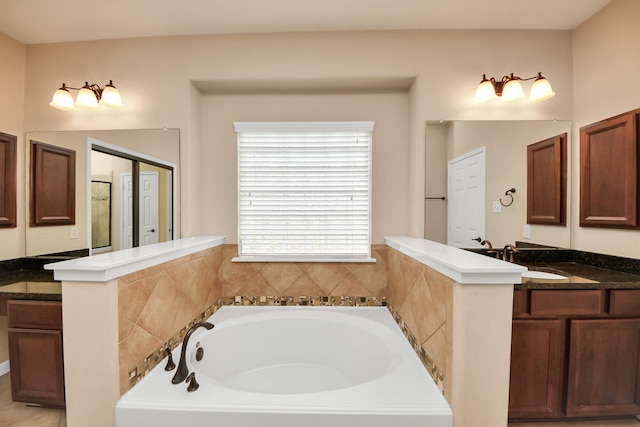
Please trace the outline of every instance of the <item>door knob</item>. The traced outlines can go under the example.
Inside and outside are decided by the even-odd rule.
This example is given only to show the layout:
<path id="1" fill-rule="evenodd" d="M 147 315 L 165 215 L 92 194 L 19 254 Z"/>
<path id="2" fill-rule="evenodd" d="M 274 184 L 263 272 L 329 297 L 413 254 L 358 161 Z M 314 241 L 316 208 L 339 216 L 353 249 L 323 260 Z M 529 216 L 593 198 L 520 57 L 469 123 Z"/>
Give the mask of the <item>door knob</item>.
<path id="1" fill-rule="evenodd" d="M 479 244 L 482 240 L 482 238 L 481 237 L 477 237 L 477 238 L 470 239 L 473 241 L 477 241 Z"/>
<path id="2" fill-rule="evenodd" d="M 155 232 L 157 230 L 154 229 L 152 229 L 148 231 L 152 232 Z M 479 239 L 478 241 L 480 241 Z"/>

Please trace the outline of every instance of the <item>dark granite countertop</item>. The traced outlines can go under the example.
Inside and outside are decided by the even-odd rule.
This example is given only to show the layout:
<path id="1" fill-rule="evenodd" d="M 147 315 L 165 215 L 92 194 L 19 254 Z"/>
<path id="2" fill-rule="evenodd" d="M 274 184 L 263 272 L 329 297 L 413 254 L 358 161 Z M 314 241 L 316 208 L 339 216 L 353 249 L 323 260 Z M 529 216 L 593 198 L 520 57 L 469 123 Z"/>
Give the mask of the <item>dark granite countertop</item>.
<path id="1" fill-rule="evenodd" d="M 62 300 L 61 283 L 54 280 L 52 271 L 36 269 L 17 269 L 19 270 L 0 271 L 0 298 L 15 299 Z"/>
<path id="2" fill-rule="evenodd" d="M 541 279 L 523 278 L 522 284 L 516 284 L 516 289 L 640 289 L 640 275 L 602 268 L 589 265 L 571 262 L 538 262 L 534 263 L 520 263 L 531 270 L 547 272 L 565 276 L 565 279 Z"/>
<path id="3" fill-rule="evenodd" d="M 541 271 L 556 274 L 565 277 L 556 279 L 542 279 L 524 278 L 521 284 L 515 284 L 515 289 L 640 289 L 640 259 L 620 257 L 583 251 L 516 242 L 517 252 L 513 253 L 515 263 L 522 265 L 533 271 Z M 471 248 L 470 251 L 488 256 L 495 257 L 496 248 L 492 251 L 482 248 Z"/>
<path id="4" fill-rule="evenodd" d="M 38 281 L 34 282 L 28 281 L 23 281 L 0 286 L 0 298 L 15 299 L 51 300 L 62 300 L 61 283 L 54 281 L 48 282 Z"/>
<path id="5" fill-rule="evenodd" d="M 50 270 L 45 270 L 44 265 L 55 262 L 87 256 L 88 250 L 83 249 L 71 251 L 12 259 L 0 261 L 0 299 L 23 299 L 56 300 L 62 300 L 61 282 L 54 280 L 54 272 Z"/>

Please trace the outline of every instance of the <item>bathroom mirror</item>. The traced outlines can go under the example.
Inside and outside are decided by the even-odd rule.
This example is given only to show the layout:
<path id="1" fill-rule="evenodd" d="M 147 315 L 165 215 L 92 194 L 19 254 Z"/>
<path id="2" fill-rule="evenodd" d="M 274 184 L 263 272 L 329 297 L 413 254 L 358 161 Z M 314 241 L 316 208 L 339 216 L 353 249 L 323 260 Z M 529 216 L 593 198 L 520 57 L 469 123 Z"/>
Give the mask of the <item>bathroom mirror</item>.
<path id="1" fill-rule="evenodd" d="M 32 132 L 26 134 L 26 145 L 34 141 L 75 151 L 76 156 L 75 223 L 70 225 L 41 227 L 26 227 L 25 240 L 26 256 L 34 256 L 71 251 L 75 254 L 97 253 L 179 238 L 178 197 L 179 129 L 150 129 L 145 130 L 113 130 Z M 29 219 L 29 176 L 31 158 L 27 149 L 26 164 L 26 214 Z M 136 185 L 139 189 L 140 197 L 137 204 L 132 201 L 132 190 Z M 145 203 L 155 207 L 150 210 L 145 208 Z M 152 191 L 153 196 L 145 192 L 149 187 Z"/>
<path id="2" fill-rule="evenodd" d="M 447 212 L 448 196 L 445 201 L 440 198 L 447 195 L 448 163 L 484 147 L 485 161 L 484 211 L 480 213 L 471 208 L 468 215 L 484 214 L 484 232 L 481 239 L 490 241 L 497 248 L 516 241 L 569 248 L 571 244 L 570 230 L 571 212 L 571 165 L 567 163 L 566 214 L 567 222 L 564 226 L 527 224 L 527 146 L 560 134 L 567 133 L 567 141 L 571 141 L 571 122 L 567 121 L 446 121 L 428 122 L 426 126 L 425 238 L 446 243 L 449 224 Z M 468 247 L 479 246 L 479 242 L 471 242 Z M 571 158 L 569 143 L 567 159 Z"/>

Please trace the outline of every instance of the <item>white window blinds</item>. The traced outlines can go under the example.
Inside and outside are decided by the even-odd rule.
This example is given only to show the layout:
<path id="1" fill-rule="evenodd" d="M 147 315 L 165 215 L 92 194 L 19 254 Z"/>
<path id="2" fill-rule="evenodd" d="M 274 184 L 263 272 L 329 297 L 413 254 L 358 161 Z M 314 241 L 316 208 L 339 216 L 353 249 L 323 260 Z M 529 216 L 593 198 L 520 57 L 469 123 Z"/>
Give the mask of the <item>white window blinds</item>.
<path id="1" fill-rule="evenodd" d="M 235 122 L 234 126 L 238 136 L 239 236 L 239 258 L 259 258 L 314 259 L 369 258 L 370 252 L 371 143 L 374 122 Z"/>

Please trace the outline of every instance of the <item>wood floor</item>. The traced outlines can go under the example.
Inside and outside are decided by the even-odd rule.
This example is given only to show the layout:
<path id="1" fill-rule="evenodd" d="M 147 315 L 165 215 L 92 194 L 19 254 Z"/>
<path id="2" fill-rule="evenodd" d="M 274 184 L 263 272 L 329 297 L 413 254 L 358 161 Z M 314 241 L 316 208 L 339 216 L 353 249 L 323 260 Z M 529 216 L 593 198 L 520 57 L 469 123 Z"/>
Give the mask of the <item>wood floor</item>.
<path id="1" fill-rule="evenodd" d="M 0 376 L 0 427 L 66 427 L 66 415 L 64 410 L 25 406 L 25 404 L 11 401 L 10 374 Z M 508 427 L 640 427 L 640 422 L 634 419 L 627 419 L 623 420 L 598 421 L 588 422 L 556 422 L 534 423 L 510 423 Z"/>
<path id="2" fill-rule="evenodd" d="M 0 427 L 66 427 L 66 414 L 64 410 L 27 406 L 23 403 L 12 402 L 11 395 L 10 374 L 0 375 Z"/>

